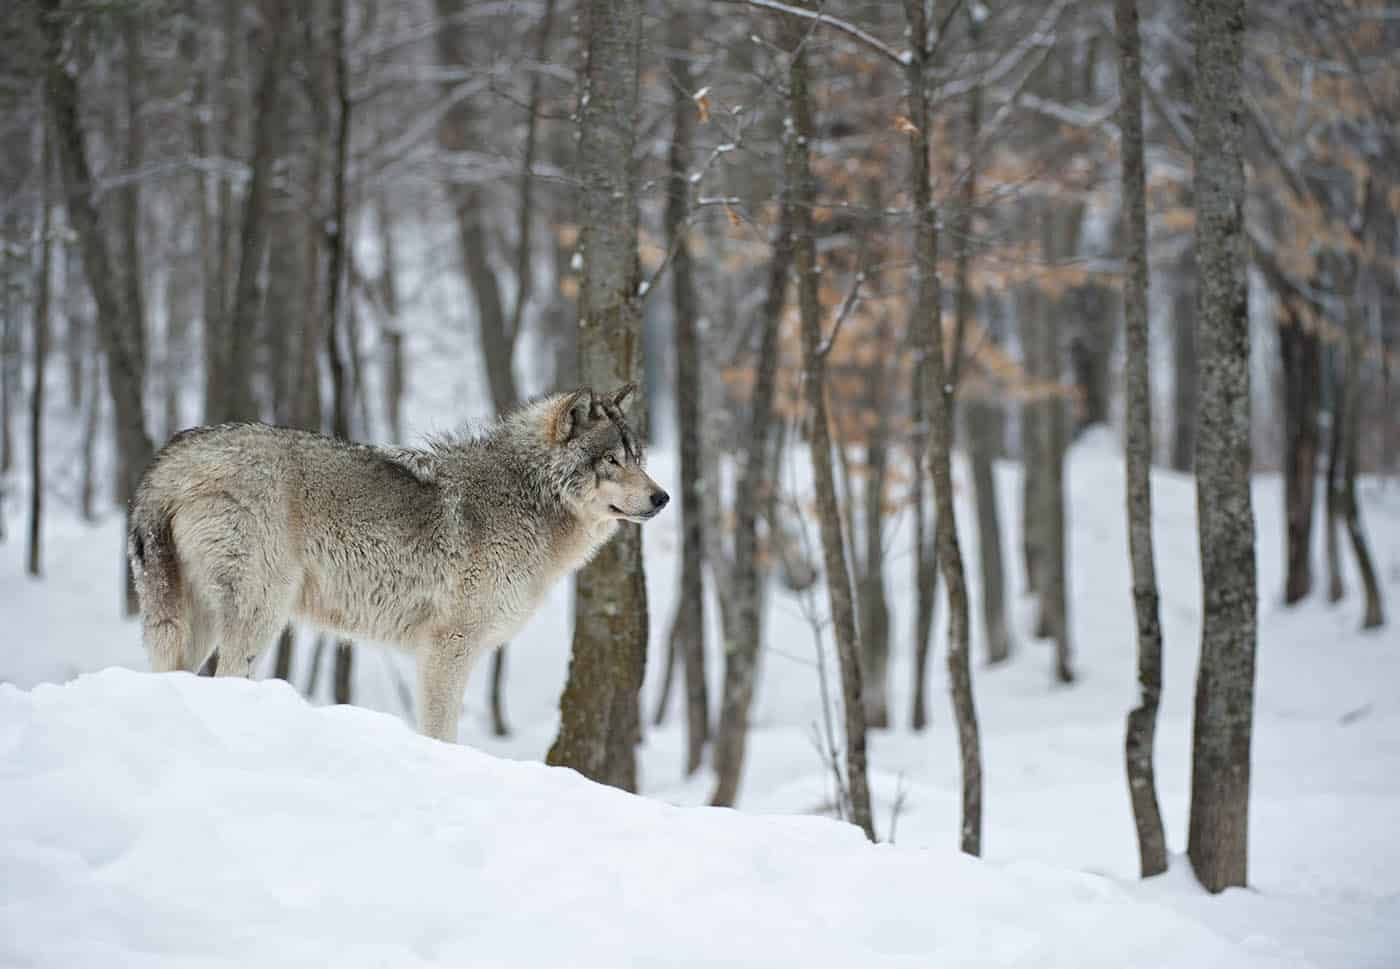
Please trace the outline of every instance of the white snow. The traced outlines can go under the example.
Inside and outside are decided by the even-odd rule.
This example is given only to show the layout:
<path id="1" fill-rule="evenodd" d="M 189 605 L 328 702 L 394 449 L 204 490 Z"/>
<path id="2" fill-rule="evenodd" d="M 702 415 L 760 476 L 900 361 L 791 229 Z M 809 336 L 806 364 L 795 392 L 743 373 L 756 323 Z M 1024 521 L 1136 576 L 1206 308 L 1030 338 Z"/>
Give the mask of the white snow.
<path id="1" fill-rule="evenodd" d="M 644 799 L 621 794 L 538 764 L 553 737 L 567 664 L 570 595 L 561 587 L 510 647 L 506 704 L 513 736 L 490 737 L 483 675 L 471 685 L 458 748 L 414 736 L 387 670 L 408 671 L 402 659 L 371 647 L 357 650 L 356 698 L 374 710 L 309 706 L 284 685 L 137 674 L 108 666 L 145 667 L 136 623 L 119 619 L 120 520 L 87 527 L 54 503 L 43 582 L 22 576 L 22 542 L 0 545 L 0 698 L 0 966 L 392 965 L 637 966 L 708 965 L 1302 966 L 1395 969 L 1400 948 L 1400 487 L 1363 481 L 1363 506 L 1393 625 L 1361 635 L 1354 574 L 1346 601 L 1328 607 L 1319 590 L 1299 608 L 1281 607 L 1281 483 L 1266 474 L 1255 485 L 1261 603 L 1248 888 L 1208 897 L 1179 856 L 1168 876 L 1141 883 L 1121 761 L 1123 718 L 1135 698 L 1133 631 L 1117 441 L 1102 433 L 1077 444 L 1068 468 L 1076 684 L 1052 686 L 1049 647 L 1028 637 L 1032 611 L 1019 594 L 1019 474 L 1011 464 L 998 468 L 1016 650 L 1007 667 L 974 669 L 986 771 L 984 861 L 957 856 L 958 760 L 942 667 L 940 624 L 931 680 L 932 727 L 920 735 L 908 730 L 911 571 L 908 516 L 894 521 L 888 567 L 895 647 L 891 667 L 894 728 L 871 736 L 870 758 L 879 832 L 888 838 L 897 793 L 904 792 L 893 845 L 867 846 L 853 828 L 811 816 L 830 795 L 811 736 L 820 714 L 813 640 L 799 599 L 775 588 L 739 813 L 703 808 L 713 777 L 683 778 L 683 736 L 674 698 L 669 723 L 649 730 L 640 753 Z M 1200 622 L 1194 488 L 1189 477 L 1157 472 L 1153 495 L 1167 667 L 1156 764 L 1171 851 L 1185 851 L 1191 705 Z M 646 528 L 653 639 L 645 706 L 650 721 L 675 591 L 679 515 L 665 515 Z M 960 522 L 975 597 L 976 547 L 966 469 L 956 465 Z M 657 453 L 651 469 L 662 483 L 675 478 L 672 456 Z M 718 696 L 721 655 L 713 638 L 711 699 Z M 784 478 L 806 488 L 805 454 Z M 294 678 L 306 682 L 304 646 Z"/>
<path id="2" fill-rule="evenodd" d="M 1233 944 L 1201 924 L 1101 877 L 1025 862 L 1000 867 L 943 850 L 869 846 L 854 828 L 830 820 L 796 817 L 761 818 L 713 808 L 679 808 L 592 784 L 570 771 L 511 761 L 421 738 L 391 717 L 354 708 L 312 708 L 283 682 L 205 681 L 183 673 L 155 676 L 113 669 L 29 692 L 0 687 L 0 779 L 6 792 L 0 853 L 6 888 L 0 915 L 0 963 L 52 966 L 777 966 L 1193 966 L 1306 965 L 1265 945 Z"/>

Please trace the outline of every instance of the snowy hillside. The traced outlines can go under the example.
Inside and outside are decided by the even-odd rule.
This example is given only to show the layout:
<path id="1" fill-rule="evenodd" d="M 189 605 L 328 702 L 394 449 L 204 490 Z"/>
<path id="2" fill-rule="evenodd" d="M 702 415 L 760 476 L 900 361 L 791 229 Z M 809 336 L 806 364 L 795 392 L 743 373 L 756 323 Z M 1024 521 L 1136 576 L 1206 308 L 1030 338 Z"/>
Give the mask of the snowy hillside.
<path id="1" fill-rule="evenodd" d="M 0 691 L 0 780 L 6 792 L 0 858 L 7 889 L 0 920 L 0 963 L 52 966 L 579 966 L 1027 966 L 1060 967 L 1304 965 L 1263 945 L 1239 945 L 1104 878 L 1024 864 L 999 867 L 942 850 L 872 847 L 851 827 L 818 818 L 755 818 L 715 808 L 677 808 L 589 783 L 571 772 L 503 760 L 418 737 L 389 717 L 352 708 L 313 709 L 281 682 L 214 681 L 109 670 L 61 687 Z"/>
<path id="2" fill-rule="evenodd" d="M 898 519 L 888 554 L 895 641 L 891 683 L 896 728 L 870 737 L 878 831 L 895 846 L 867 847 L 854 830 L 813 817 L 830 795 L 811 734 L 820 712 L 812 636 L 801 599 L 775 592 L 740 808 L 788 818 L 759 818 L 701 808 L 713 780 L 681 777 L 683 735 L 676 719 L 649 731 L 640 754 L 644 800 L 593 786 L 538 762 L 553 736 L 568 656 L 569 594 L 561 588 L 511 646 L 506 704 L 513 736 L 491 738 L 480 676 L 471 686 L 458 749 L 427 742 L 405 728 L 388 652 L 358 650 L 356 697 L 378 711 L 309 707 L 282 683 L 213 682 L 110 671 L 59 687 L 29 687 L 116 665 L 144 669 L 137 625 L 117 618 L 119 524 L 113 517 L 94 529 L 54 512 L 45 581 L 23 578 L 18 544 L 0 545 L 0 681 L 0 845 L 0 965 L 226 965 L 531 965 L 1283 966 L 1400 967 L 1400 637 L 1400 488 L 1366 481 L 1361 493 L 1393 618 L 1387 630 L 1361 636 L 1355 596 L 1332 608 L 1317 595 L 1295 611 L 1281 608 L 1279 481 L 1256 482 L 1261 601 L 1249 889 L 1206 897 L 1183 868 L 1141 885 L 1121 762 L 1123 718 L 1134 698 L 1134 659 L 1122 507 L 1122 468 L 1112 439 L 1094 435 L 1075 447 L 1068 469 L 1076 685 L 1051 686 L 1049 646 L 1029 638 L 1027 610 L 1015 608 L 1015 655 L 1005 668 L 975 670 L 986 770 L 985 862 L 955 855 L 959 789 L 955 740 L 939 656 L 933 665 L 933 726 L 922 735 L 908 731 L 910 574 L 907 519 Z M 1153 482 L 1166 649 L 1165 697 L 1158 737 L 1158 777 L 1171 851 L 1185 850 L 1191 703 L 1200 622 L 1194 494 L 1190 478 L 1162 473 Z M 646 528 L 653 642 L 645 708 L 651 713 L 674 594 L 678 516 L 667 514 Z M 1019 545 L 1017 468 L 999 468 L 1009 563 Z M 652 469 L 663 485 L 675 480 L 668 455 L 657 454 Z M 802 487 L 806 463 L 799 454 L 788 478 Z M 715 641 L 710 662 L 717 696 L 721 658 Z M 293 678 L 306 683 L 304 648 Z"/>

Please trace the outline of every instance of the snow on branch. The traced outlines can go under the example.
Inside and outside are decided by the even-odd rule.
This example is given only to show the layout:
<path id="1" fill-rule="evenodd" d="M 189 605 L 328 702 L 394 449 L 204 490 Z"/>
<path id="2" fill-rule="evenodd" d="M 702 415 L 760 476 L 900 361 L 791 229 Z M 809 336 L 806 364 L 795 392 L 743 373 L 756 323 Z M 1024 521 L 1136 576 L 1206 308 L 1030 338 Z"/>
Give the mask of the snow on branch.
<path id="1" fill-rule="evenodd" d="M 902 67 L 909 63 L 909 53 L 895 50 L 878 38 L 852 23 L 831 16 L 823 12 L 790 5 L 776 0 L 723 0 L 729 3 L 738 3 L 812 21 L 817 24 L 827 26 L 856 40 L 883 57 Z"/>

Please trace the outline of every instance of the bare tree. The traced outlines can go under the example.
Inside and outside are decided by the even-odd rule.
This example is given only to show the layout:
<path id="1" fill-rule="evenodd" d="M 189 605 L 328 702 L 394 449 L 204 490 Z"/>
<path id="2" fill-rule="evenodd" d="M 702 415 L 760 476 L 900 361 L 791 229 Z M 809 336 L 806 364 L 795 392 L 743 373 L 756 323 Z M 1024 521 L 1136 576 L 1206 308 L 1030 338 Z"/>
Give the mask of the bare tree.
<path id="1" fill-rule="evenodd" d="M 836 332 L 823 341 L 818 282 L 819 268 L 811 215 L 817 194 L 808 151 L 817 134 L 810 93 L 804 28 L 793 18 L 784 23 L 784 40 L 789 59 L 788 91 L 792 136 L 785 140 L 784 155 L 788 182 L 792 185 L 794 208 L 794 251 L 801 321 L 804 395 L 811 420 L 810 452 L 812 463 L 825 578 L 840 669 L 846 744 L 846 788 L 850 799 L 852 819 L 873 842 L 875 835 L 868 784 L 860 648 L 849 572 L 838 507 L 826 397 L 825 363 Z"/>
<path id="2" fill-rule="evenodd" d="M 1346 326 L 1341 411 L 1343 462 L 1338 502 L 1356 560 L 1364 596 L 1363 629 L 1380 628 L 1385 622 L 1378 578 L 1365 535 L 1357 494 L 1357 477 L 1360 460 L 1361 408 L 1362 403 L 1360 374 L 1364 335 L 1360 308 L 1357 304 L 1354 281 L 1346 298 Z"/>
<path id="3" fill-rule="evenodd" d="M 1146 184 L 1142 116 L 1142 59 L 1136 0 L 1116 0 L 1115 10 L 1119 65 L 1123 216 L 1127 269 L 1124 282 L 1125 358 L 1125 420 L 1126 506 L 1137 636 L 1139 703 L 1128 715 L 1125 744 L 1126 773 L 1137 831 L 1141 874 L 1146 877 L 1164 872 L 1167 866 L 1165 837 L 1156 790 L 1154 760 L 1156 722 L 1161 690 L 1162 641 L 1152 533 L 1150 339 L 1148 313 L 1149 272 L 1147 251 Z"/>
<path id="4" fill-rule="evenodd" d="M 687 731 L 686 774 L 692 774 L 699 768 L 709 731 L 704 654 L 704 517 L 702 498 L 707 478 L 701 452 L 700 420 L 702 383 L 699 375 L 698 306 L 691 249 L 688 238 L 690 205 L 690 171 L 696 107 L 694 103 L 690 45 L 694 25 L 682 10 L 670 13 L 667 63 L 672 82 L 672 133 L 667 188 L 666 228 L 671 252 L 671 294 L 675 320 L 676 396 L 680 443 L 680 496 L 682 523 L 681 571 L 677 610 L 673 627 L 672 654 L 683 657 L 686 689 Z"/>
<path id="5" fill-rule="evenodd" d="M 923 351 L 929 412 L 930 461 L 937 516 L 936 536 L 939 564 L 947 585 L 949 616 L 948 670 L 959 739 L 962 780 L 961 850 L 980 855 L 982 794 L 980 740 L 972 691 L 969 658 L 969 608 L 964 569 L 953 505 L 951 459 L 953 388 L 947 377 L 940 314 L 940 282 L 938 276 L 938 223 L 933 205 L 929 161 L 929 127 L 932 121 L 928 106 L 929 32 L 923 0 L 904 0 L 912 47 L 907 60 L 908 133 L 911 151 L 910 190 L 915 216 L 914 254 L 917 289 L 911 326 L 920 328 L 926 337 Z"/>
<path id="6" fill-rule="evenodd" d="M 31 469 L 27 569 L 30 576 L 39 577 L 42 573 L 41 539 L 43 495 L 43 421 L 45 378 L 49 344 L 52 270 L 52 206 L 50 198 L 51 143 L 41 124 L 39 136 L 43 143 L 38 178 L 40 187 L 39 250 L 34 291 L 32 350 L 34 365 L 33 381 L 30 402 L 30 465 Z"/>
<path id="7" fill-rule="evenodd" d="M 580 139 L 576 172 L 579 179 L 582 273 L 579 292 L 579 374 L 582 382 L 599 390 L 634 380 L 640 368 L 640 272 L 638 248 L 638 175 L 635 157 L 642 8 L 641 0 L 587 0 L 580 9 L 580 39 L 586 55 L 578 115 Z M 636 790 L 635 746 L 640 734 L 638 698 L 645 668 L 648 620 L 640 528 L 625 523 L 616 537 L 577 575 L 575 602 L 575 626 L 569 675 L 561 701 L 561 729 L 546 758 L 550 764 L 572 767 L 587 777 L 628 790 Z M 644 414 L 644 401 L 633 406 Z"/>
<path id="8" fill-rule="evenodd" d="M 759 322 L 761 328 L 748 421 L 744 434 L 734 501 L 734 548 L 731 580 L 733 628 L 726 622 L 725 667 L 720 711 L 714 747 L 716 786 L 710 803 L 730 807 L 736 801 L 746 750 L 749 712 L 754 692 L 761 635 L 761 586 L 764 576 L 759 560 L 757 527 L 761 507 L 770 500 L 777 481 L 771 474 L 769 457 L 778 364 L 778 338 L 794 252 L 795 204 L 791 179 L 785 175 L 780 197 L 778 222 L 769 259 L 765 295 Z M 719 564 L 716 556 L 710 556 L 711 564 Z M 795 137 L 786 130 L 785 141 Z"/>
<path id="9" fill-rule="evenodd" d="M 930 385 L 927 370 L 927 358 L 923 346 L 925 335 L 919 327 L 909 326 L 909 338 L 914 346 L 915 364 L 912 369 L 911 416 L 913 427 L 910 452 L 912 475 L 911 502 L 913 506 L 915 605 L 913 627 L 913 686 L 911 708 L 911 726 L 916 731 L 923 730 L 928 723 L 927 702 L 927 666 L 930 654 L 937 582 L 937 521 L 930 523 L 927 490 L 928 477 L 925 473 L 928 437 L 927 396 Z"/>
<path id="10" fill-rule="evenodd" d="M 1211 893 L 1246 884 L 1257 595 L 1253 516 L 1250 489 L 1251 456 L 1248 293 L 1244 205 L 1242 53 L 1245 28 L 1245 0 L 1191 0 L 1196 69 L 1195 196 L 1197 211 L 1195 234 L 1199 290 L 1198 306 L 1201 379 L 1196 449 L 1197 499 L 1203 595 L 1203 627 L 1193 726 L 1193 759 L 1188 854 L 1201 884 Z"/>
<path id="11" fill-rule="evenodd" d="M 113 403 L 120 466 L 124 471 L 121 500 L 129 499 L 153 454 L 153 447 L 146 430 L 142 402 L 143 380 L 143 339 L 138 321 L 131 316 L 129 305 L 121 294 L 108 245 L 92 195 L 94 183 L 80 122 L 81 112 L 79 88 L 67 65 L 66 32 L 68 21 L 58 0 L 42 0 L 39 10 L 40 24 L 45 40 L 45 73 L 46 99 L 63 180 L 69 222 L 78 238 L 84 271 L 97 309 L 97 328 L 106 360 L 108 389 Z M 127 575 L 125 598 L 128 614 L 136 610 L 134 587 Z"/>

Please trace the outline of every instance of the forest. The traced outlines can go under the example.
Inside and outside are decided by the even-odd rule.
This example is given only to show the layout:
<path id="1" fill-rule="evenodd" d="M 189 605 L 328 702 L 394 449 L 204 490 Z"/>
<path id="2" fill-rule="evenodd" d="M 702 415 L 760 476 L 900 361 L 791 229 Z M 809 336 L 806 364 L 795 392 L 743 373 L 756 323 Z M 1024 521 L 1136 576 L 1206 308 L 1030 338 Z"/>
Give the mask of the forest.
<path id="1" fill-rule="evenodd" d="M 1288 814 L 1271 792 L 1347 748 L 1357 777 L 1400 767 L 1395 608 L 1400 572 L 1400 8 L 1386 0 L 352 0 L 17 0 L 0 21 L 0 546 L 6 559 L 0 615 L 26 645 L 0 660 L 0 680 L 24 689 L 114 665 L 144 669 L 123 520 L 143 473 L 171 436 L 195 425 L 256 421 L 406 447 L 463 426 L 482 426 L 545 393 L 639 383 L 630 418 L 651 444 L 651 473 L 675 498 L 657 525 L 626 525 L 518 637 L 476 668 L 462 743 L 505 757 L 571 768 L 592 781 L 679 804 L 827 815 L 856 826 L 869 841 L 930 843 L 1000 860 L 1028 857 L 1014 823 L 1003 751 L 1026 734 L 1019 777 L 1082 756 L 1110 792 L 1072 810 L 1117 812 L 1112 861 L 1051 860 L 1132 881 L 1182 869 L 1208 894 L 1257 885 L 1257 831 L 1251 765 L 1266 764 L 1264 820 Z M 413 721 L 411 668 L 374 645 L 288 625 L 257 679 L 282 679 L 313 704 L 354 704 Z M 1395 954 L 1400 882 L 1378 873 L 1352 937 Z M 1364 853 L 1375 849 L 1400 789 L 1357 781 L 1316 824 L 1341 824 L 1364 791 Z M 1287 710 L 1326 702 L 1328 753 L 1275 754 Z M 1055 753 L 1082 714 L 1101 724 L 1090 753 Z M 1299 942 L 1311 965 L 1384 964 Z"/>

